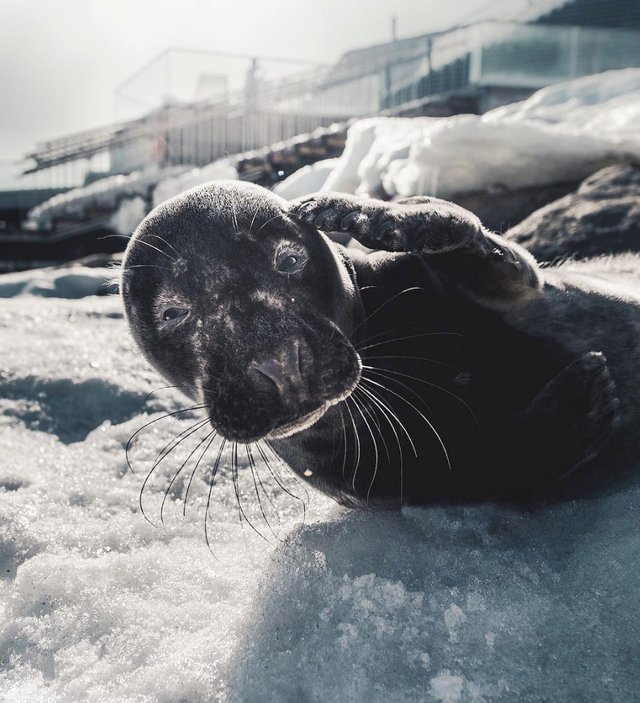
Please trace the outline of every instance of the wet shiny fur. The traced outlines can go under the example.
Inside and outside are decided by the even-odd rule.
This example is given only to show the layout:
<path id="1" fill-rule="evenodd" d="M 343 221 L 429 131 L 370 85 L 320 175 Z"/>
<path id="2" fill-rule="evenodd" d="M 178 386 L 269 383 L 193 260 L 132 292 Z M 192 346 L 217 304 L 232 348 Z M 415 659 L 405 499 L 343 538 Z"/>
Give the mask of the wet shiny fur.
<path id="1" fill-rule="evenodd" d="M 234 182 L 218 182 L 193 189 L 157 207 L 138 228 L 129 244 L 123 266 L 122 294 L 132 334 L 149 361 L 174 384 L 207 409 L 212 425 L 224 439 L 245 443 L 266 439 L 296 473 L 343 503 L 365 505 L 518 497 L 552 489 L 634 446 L 640 316 L 636 259 L 542 270 L 524 250 L 485 230 L 475 216 L 447 202 L 429 198 L 392 203 L 328 193 L 290 203 L 257 186 Z M 367 254 L 337 245 L 320 230 L 346 232 L 375 252 Z"/>

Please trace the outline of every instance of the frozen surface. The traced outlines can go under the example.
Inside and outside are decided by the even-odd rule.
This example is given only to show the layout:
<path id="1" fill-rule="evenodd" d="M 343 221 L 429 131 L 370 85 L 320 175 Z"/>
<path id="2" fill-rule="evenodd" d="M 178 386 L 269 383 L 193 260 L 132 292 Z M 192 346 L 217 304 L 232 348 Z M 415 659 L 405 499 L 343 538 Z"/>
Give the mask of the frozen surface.
<path id="1" fill-rule="evenodd" d="M 545 88 L 523 102 L 496 109 L 483 115 L 460 115 L 444 118 L 371 118 L 356 122 L 349 130 L 345 152 L 326 179 L 321 189 L 390 197 L 432 194 L 442 197 L 493 188 L 512 189 L 562 182 L 577 182 L 606 165 L 620 161 L 640 159 L 640 69 L 626 69 L 587 77 Z"/>
<path id="2" fill-rule="evenodd" d="M 308 496 L 306 523 L 301 527 L 301 506 L 274 483 L 262 462 L 258 467 L 270 501 L 261 498 L 278 541 L 261 521 L 250 469 L 240 455 L 239 490 L 245 514 L 271 541 L 266 543 L 246 524 L 241 531 L 228 455 L 213 491 L 208 529 L 213 556 L 206 547 L 203 524 L 214 446 L 194 476 L 184 518 L 182 500 L 193 460 L 169 490 L 162 527 L 159 518 L 163 495 L 175 472 L 202 435 L 198 432 L 160 465 L 144 491 L 145 512 L 158 528 L 144 520 L 138 502 L 141 484 L 162 446 L 201 417 L 196 411 L 155 423 L 139 434 L 131 453 L 135 476 L 126 467 L 124 448 L 129 437 L 146 422 L 188 404 L 150 368 L 130 343 L 117 297 L 86 297 L 76 300 L 26 295 L 3 300 L 0 320 L 0 699 L 11 703 L 142 702 L 384 701 L 489 702 L 580 700 L 635 701 L 640 684 L 638 644 L 640 633 L 640 489 L 615 487 L 609 495 L 525 512 L 495 505 L 405 510 L 400 514 L 346 511 L 315 492 Z M 289 481 L 287 486 L 303 498 L 305 493 Z M 280 467 L 272 465 L 282 481 L 288 481 Z"/>

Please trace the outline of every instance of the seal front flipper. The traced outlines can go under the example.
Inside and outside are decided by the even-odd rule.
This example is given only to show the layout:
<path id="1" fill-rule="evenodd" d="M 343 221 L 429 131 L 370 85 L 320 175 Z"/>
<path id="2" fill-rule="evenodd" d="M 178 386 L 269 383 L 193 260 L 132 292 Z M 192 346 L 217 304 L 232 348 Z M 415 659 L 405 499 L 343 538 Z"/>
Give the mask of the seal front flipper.
<path id="1" fill-rule="evenodd" d="M 522 248 L 486 230 L 476 216 L 456 204 L 436 198 L 413 198 L 394 203 L 339 193 L 322 193 L 292 201 L 290 214 L 303 222 L 326 232 L 345 231 L 369 248 L 424 255 L 432 268 L 469 296 L 487 307 L 502 308 L 506 299 L 511 302 L 519 298 L 529 299 L 533 293 L 541 289 L 542 283 L 536 260 Z"/>
<path id="2" fill-rule="evenodd" d="M 599 455 L 619 422 L 619 401 L 617 397 L 615 384 L 610 375 L 605 356 L 598 352 L 588 352 L 566 367 L 550 380 L 525 409 L 516 416 L 514 466 L 524 466 L 525 473 L 523 483 L 559 479 L 572 473 L 593 460 Z"/>

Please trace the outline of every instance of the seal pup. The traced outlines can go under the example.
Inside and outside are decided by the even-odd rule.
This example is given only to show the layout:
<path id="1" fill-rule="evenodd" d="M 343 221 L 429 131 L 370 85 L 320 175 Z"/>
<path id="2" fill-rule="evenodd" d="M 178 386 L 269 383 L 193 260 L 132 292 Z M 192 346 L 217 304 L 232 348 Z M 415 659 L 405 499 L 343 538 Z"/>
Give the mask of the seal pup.
<path id="1" fill-rule="evenodd" d="M 122 295 L 132 334 L 145 356 L 165 377 L 206 408 L 211 425 L 226 440 L 247 445 L 268 443 L 295 473 L 346 505 L 383 505 L 519 497 L 552 486 L 630 448 L 635 437 L 640 294 L 632 265 L 570 266 L 542 269 L 524 249 L 486 230 L 474 215 L 451 203 L 433 198 L 416 198 L 394 203 L 329 192 L 289 203 L 257 185 L 222 181 L 195 188 L 160 205 L 144 219 L 129 242 L 123 264 Z M 373 252 L 367 255 L 336 244 L 325 233 L 346 232 Z"/>

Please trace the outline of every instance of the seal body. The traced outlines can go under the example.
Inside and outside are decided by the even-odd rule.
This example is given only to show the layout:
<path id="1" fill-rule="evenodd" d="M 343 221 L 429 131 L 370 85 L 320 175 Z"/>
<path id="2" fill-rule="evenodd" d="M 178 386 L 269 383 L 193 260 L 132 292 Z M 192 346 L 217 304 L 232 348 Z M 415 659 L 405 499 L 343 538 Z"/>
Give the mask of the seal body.
<path id="1" fill-rule="evenodd" d="M 203 407 L 215 429 L 225 440 L 253 445 L 269 444 L 297 474 L 346 505 L 389 505 L 528 496 L 560 486 L 635 447 L 637 370 L 639 362 L 640 296 L 633 257 L 541 270 L 527 251 L 487 231 L 472 214 L 446 201 L 425 198 L 393 203 L 327 193 L 289 203 L 254 185 L 219 182 L 199 187 L 161 205 L 144 220 L 130 242 L 123 266 L 122 293 L 132 334 L 151 363 Z M 366 254 L 335 244 L 325 233 L 346 232 L 373 252 Z"/>

